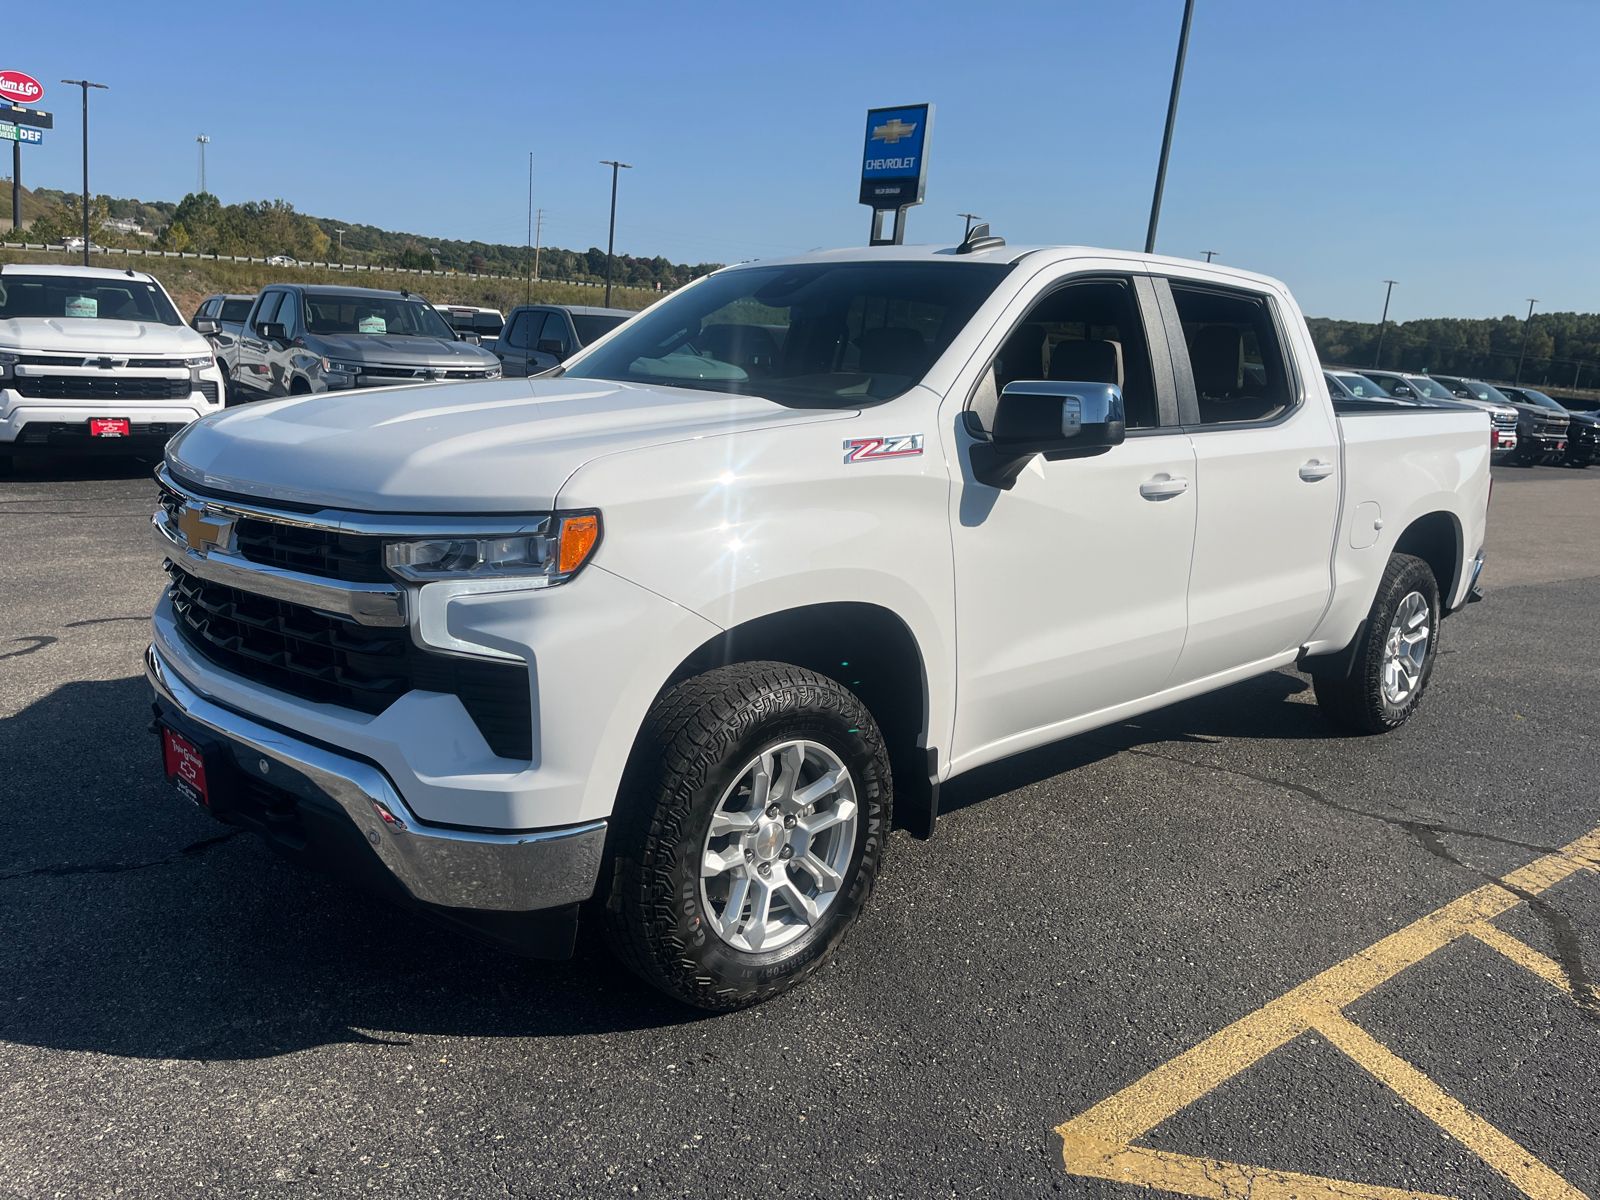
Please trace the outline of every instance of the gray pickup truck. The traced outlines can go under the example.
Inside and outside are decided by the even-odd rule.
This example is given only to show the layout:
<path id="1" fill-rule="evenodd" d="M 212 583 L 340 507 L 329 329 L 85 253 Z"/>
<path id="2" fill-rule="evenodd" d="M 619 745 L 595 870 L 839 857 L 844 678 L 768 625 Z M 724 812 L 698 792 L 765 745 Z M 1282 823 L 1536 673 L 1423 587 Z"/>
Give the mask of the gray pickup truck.
<path id="1" fill-rule="evenodd" d="M 551 369 L 637 314 L 631 311 L 593 307 L 544 305 L 524 305 L 513 309 L 496 341 L 485 343 L 486 348 L 493 351 L 501 363 L 506 378 L 532 376 Z"/>
<path id="2" fill-rule="evenodd" d="M 264 288 L 246 319 L 230 381 L 237 400 L 250 400 L 364 387 L 496 379 L 501 376 L 500 363 L 491 352 L 459 339 L 431 304 L 409 292 L 324 285 L 284 284 Z"/>

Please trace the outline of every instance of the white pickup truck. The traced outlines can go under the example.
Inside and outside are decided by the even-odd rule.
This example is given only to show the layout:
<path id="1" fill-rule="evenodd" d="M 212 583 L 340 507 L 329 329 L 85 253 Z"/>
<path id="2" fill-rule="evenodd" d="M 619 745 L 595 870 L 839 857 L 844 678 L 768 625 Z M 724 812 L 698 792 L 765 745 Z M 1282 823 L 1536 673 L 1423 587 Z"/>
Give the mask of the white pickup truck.
<path id="1" fill-rule="evenodd" d="M 8 468 L 16 457 L 92 453 L 160 457 L 167 439 L 195 419 L 223 409 L 223 379 L 205 336 L 186 325 L 162 285 L 149 275 L 131 270 L 9 263 L 0 268 L 0 468 Z"/>
<path id="2" fill-rule="evenodd" d="M 818 966 L 862 910 L 880 870 L 892 815 L 918 836 L 932 835 L 941 784 L 979 765 L 1292 664 L 1314 676 L 1317 699 L 1334 722 L 1375 733 L 1399 727 L 1419 704 L 1435 662 L 1441 619 L 1477 595 L 1489 491 L 1490 417 L 1479 409 L 1331 401 L 1300 310 L 1282 283 L 1226 267 L 1088 248 L 1014 247 L 977 235 L 954 249 L 889 246 L 729 267 L 674 294 L 552 371 L 531 379 L 284 399 L 201 419 L 168 446 L 154 531 L 172 582 L 157 606 L 147 661 L 166 769 L 179 791 L 294 857 L 347 874 L 462 930 L 527 955 L 570 954 L 581 908 L 641 976 L 692 1005 L 726 1010 L 776 994 Z"/>

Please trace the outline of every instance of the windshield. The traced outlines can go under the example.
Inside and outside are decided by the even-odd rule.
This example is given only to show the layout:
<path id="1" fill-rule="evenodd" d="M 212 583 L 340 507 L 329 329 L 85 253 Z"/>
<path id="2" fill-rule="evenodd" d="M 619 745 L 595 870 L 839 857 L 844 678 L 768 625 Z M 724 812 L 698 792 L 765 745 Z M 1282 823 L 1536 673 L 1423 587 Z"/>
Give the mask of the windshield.
<path id="1" fill-rule="evenodd" d="M 246 319 L 254 302 L 252 297 L 242 299 L 230 299 L 223 302 L 219 319 L 226 322 L 241 323 Z"/>
<path id="2" fill-rule="evenodd" d="M 1564 406 L 1544 393 L 1529 389 L 1519 389 L 1512 394 L 1514 398 L 1519 397 L 1529 404 L 1547 408 L 1562 412 L 1568 411 Z"/>
<path id="3" fill-rule="evenodd" d="M 68 276 L 13 274 L 8 272 L 0 276 L 0 318 L 72 318 L 155 322 L 176 327 L 185 323 L 157 284 L 130 278 L 119 279 L 83 278 Z"/>
<path id="4" fill-rule="evenodd" d="M 454 334 L 434 308 L 421 300 L 377 295 L 307 294 L 305 298 L 305 322 L 307 331 L 316 334 L 361 334 L 375 336 L 419 336 L 454 341 Z"/>
<path id="5" fill-rule="evenodd" d="M 571 315 L 580 342 L 585 346 L 595 341 L 629 318 L 621 316 L 582 314 L 575 313 Z"/>
<path id="6" fill-rule="evenodd" d="M 756 395 L 793 407 L 843 407 L 888 399 L 914 387 L 1011 267 L 1005 264 L 887 262 L 741 268 L 712 276 L 632 320 L 613 340 L 564 371 L 568 377 L 606 379 Z"/>
<path id="7" fill-rule="evenodd" d="M 1404 382 L 1410 385 L 1420 395 L 1428 398 L 1453 401 L 1457 398 L 1451 390 L 1431 378 L 1423 377 L 1408 377 Z"/>
<path id="8" fill-rule="evenodd" d="M 1455 383 L 1459 388 L 1468 392 L 1479 401 L 1503 404 L 1510 404 L 1509 400 L 1495 388 L 1480 381 L 1472 380 L 1456 379 Z"/>
<path id="9" fill-rule="evenodd" d="M 1385 392 L 1374 382 L 1362 376 L 1341 374 L 1334 377 L 1352 394 L 1358 397 L 1369 398 L 1387 398 Z"/>

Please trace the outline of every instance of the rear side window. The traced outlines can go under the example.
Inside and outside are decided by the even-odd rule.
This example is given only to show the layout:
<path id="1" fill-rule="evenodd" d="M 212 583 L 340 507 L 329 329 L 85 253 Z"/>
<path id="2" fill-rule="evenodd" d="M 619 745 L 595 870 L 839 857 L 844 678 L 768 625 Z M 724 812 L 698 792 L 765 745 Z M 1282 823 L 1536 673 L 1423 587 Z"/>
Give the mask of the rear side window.
<path id="1" fill-rule="evenodd" d="M 1295 402 L 1268 299 L 1258 294 L 1202 287 L 1171 280 L 1171 290 L 1184 333 L 1202 424 L 1231 424 L 1268 420 L 1283 414 Z"/>
<path id="2" fill-rule="evenodd" d="M 221 308 L 221 320 L 234 323 L 244 322 L 253 303 L 252 299 L 230 299 L 223 302 Z"/>

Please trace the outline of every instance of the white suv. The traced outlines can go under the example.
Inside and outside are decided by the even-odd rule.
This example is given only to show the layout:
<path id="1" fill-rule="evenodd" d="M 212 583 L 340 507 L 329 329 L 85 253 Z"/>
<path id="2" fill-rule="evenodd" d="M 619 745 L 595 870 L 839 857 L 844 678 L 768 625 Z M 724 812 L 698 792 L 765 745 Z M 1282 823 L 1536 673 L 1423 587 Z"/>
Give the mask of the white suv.
<path id="1" fill-rule="evenodd" d="M 223 409 L 223 380 L 203 331 L 186 325 L 163 286 L 148 275 L 133 270 L 9 263 L 0 268 L 0 467 L 8 467 L 14 456 L 96 452 L 159 457 L 167 439 L 195 419 Z"/>

